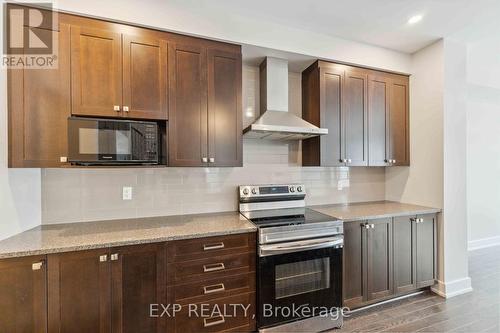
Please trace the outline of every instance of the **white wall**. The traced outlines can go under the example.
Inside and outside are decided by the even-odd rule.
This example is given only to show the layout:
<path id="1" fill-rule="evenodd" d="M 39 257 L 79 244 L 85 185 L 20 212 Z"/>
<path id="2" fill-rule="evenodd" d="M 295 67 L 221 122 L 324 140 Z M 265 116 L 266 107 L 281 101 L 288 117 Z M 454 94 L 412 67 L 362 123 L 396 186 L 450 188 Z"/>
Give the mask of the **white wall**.
<path id="1" fill-rule="evenodd" d="M 349 62 L 403 72 L 409 72 L 409 55 L 374 46 L 303 30 L 295 29 L 261 19 L 253 15 L 234 15 L 226 11 L 213 0 L 170 0 L 166 1 L 150 0 L 143 1 L 131 0 L 110 1 L 90 0 L 58 0 L 56 6 L 63 10 L 136 23 L 169 30 L 234 42 L 240 44 L 248 44 L 308 55 L 315 57 Z"/>
<path id="2" fill-rule="evenodd" d="M 386 168 L 386 199 L 438 207 L 443 209 L 443 213 L 438 216 L 438 284 L 434 290 L 439 294 L 448 297 L 470 291 L 470 278 L 468 277 L 466 187 L 466 104 L 465 45 L 444 39 L 417 52 L 412 57 L 410 136 L 410 147 L 411 167 Z"/>
<path id="3" fill-rule="evenodd" d="M 444 77 L 443 60 L 443 42 L 439 41 L 427 47 L 412 55 L 412 75 L 410 79 L 410 152 L 411 163 L 409 167 L 396 167 L 386 168 L 386 199 L 397 201 L 417 204 L 439 208 L 443 208 L 443 83 Z"/>
<path id="4" fill-rule="evenodd" d="M 468 91 L 467 106 L 468 110 L 467 119 L 467 203 L 469 248 L 473 249 L 496 244 L 500 244 L 500 142 L 499 137 L 500 125 L 500 44 L 496 36 L 468 45 L 467 60 L 467 73 Z"/>
<path id="5" fill-rule="evenodd" d="M 7 147 L 8 139 L 7 121 L 6 74 L 6 70 L 3 68 L 0 69 L 0 240 L 40 224 L 41 220 L 41 206 L 40 169 L 20 169 L 16 170 L 7 168 L 7 157 L 8 151 Z M 3 55 L 3 5 L 0 20 L 0 27 L 2 27 L 2 31 L 0 35 L 0 45 Z"/>

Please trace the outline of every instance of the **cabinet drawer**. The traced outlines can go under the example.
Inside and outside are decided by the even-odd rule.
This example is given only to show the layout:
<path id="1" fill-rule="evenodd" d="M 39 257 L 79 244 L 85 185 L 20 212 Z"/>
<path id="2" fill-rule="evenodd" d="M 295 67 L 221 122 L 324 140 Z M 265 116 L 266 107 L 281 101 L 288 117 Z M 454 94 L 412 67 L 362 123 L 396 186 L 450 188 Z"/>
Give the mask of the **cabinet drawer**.
<path id="1" fill-rule="evenodd" d="M 168 262 L 177 262 L 196 259 L 209 258 L 213 257 L 215 255 L 220 255 L 249 252 L 254 251 L 256 247 L 255 243 L 256 237 L 255 233 L 246 233 L 234 235 L 210 237 L 188 240 L 169 242 L 167 248 L 167 252 Z"/>
<path id="2" fill-rule="evenodd" d="M 256 254 L 250 251 L 249 253 L 228 255 L 224 256 L 218 256 L 210 258 L 168 264 L 167 273 L 167 285 L 200 281 L 219 278 L 234 274 L 249 273 L 255 271 L 255 266 Z"/>
<path id="3" fill-rule="evenodd" d="M 245 293 L 234 296 L 216 299 L 205 303 L 190 304 L 183 307 L 175 316 L 168 319 L 168 331 L 180 332 L 184 333 L 191 332 L 214 332 L 227 331 L 250 332 L 255 331 L 255 322 L 254 318 L 255 308 L 255 293 Z M 246 312 L 242 305 L 246 308 Z"/>
<path id="4" fill-rule="evenodd" d="M 255 292 L 255 286 L 256 276 L 254 271 L 253 273 L 221 277 L 216 279 L 212 279 L 201 282 L 197 282 L 173 286 L 168 288 L 169 303 L 184 304 L 201 302 L 222 297 L 226 297 L 240 293 Z"/>

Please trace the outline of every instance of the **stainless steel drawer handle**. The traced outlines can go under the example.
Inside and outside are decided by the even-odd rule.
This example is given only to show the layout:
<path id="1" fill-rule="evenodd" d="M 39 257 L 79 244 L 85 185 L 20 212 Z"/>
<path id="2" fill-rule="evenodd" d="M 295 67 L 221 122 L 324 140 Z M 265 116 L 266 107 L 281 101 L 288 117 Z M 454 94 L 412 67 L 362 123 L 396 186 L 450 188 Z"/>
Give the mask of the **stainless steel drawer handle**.
<path id="1" fill-rule="evenodd" d="M 225 319 L 223 316 L 219 316 L 217 317 L 205 318 L 204 321 L 204 327 L 209 327 L 225 323 Z M 209 320 L 211 320 L 215 318 L 221 318 L 218 320 L 209 322 Z"/>
<path id="2" fill-rule="evenodd" d="M 205 286 L 203 287 L 204 291 L 204 294 L 208 294 L 225 291 L 225 287 L 223 283 L 221 283 L 219 284 L 207 286 Z"/>
<path id="3" fill-rule="evenodd" d="M 225 269 L 225 267 L 224 263 L 217 263 L 215 264 L 203 265 L 203 268 L 204 272 L 209 272 L 223 270 Z"/>
<path id="4" fill-rule="evenodd" d="M 206 251 L 218 249 L 221 249 L 225 247 L 224 243 L 222 242 L 218 243 L 212 244 L 204 244 L 203 246 L 203 250 Z"/>

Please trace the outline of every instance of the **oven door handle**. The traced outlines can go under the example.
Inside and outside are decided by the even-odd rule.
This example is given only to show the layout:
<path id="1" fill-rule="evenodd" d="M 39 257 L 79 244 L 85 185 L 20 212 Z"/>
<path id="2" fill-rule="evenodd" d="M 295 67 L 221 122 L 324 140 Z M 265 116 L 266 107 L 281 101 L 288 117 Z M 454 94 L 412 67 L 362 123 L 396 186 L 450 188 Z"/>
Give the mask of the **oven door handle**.
<path id="1" fill-rule="evenodd" d="M 260 256 L 266 256 L 309 250 L 318 249 L 343 245 L 343 238 L 327 238 L 325 239 L 317 239 L 306 241 L 297 242 L 285 244 L 269 245 L 261 245 L 259 248 L 259 252 Z"/>

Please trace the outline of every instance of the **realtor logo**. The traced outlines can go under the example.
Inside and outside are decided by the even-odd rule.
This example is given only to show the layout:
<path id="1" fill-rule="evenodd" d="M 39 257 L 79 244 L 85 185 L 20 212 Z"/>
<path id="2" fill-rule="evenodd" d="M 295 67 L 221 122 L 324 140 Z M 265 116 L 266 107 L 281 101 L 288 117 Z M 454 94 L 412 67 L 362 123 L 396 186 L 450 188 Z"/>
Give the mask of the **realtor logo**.
<path id="1" fill-rule="evenodd" d="M 36 69 L 45 68 L 50 69 L 57 68 L 57 38 L 58 34 L 57 30 L 57 13 L 52 12 L 52 3 L 44 2 L 31 2 L 29 3 L 5 3 L 3 8 L 4 18 L 3 36 L 4 44 L 4 52 L 2 60 L 2 66 L 10 68 Z"/>

